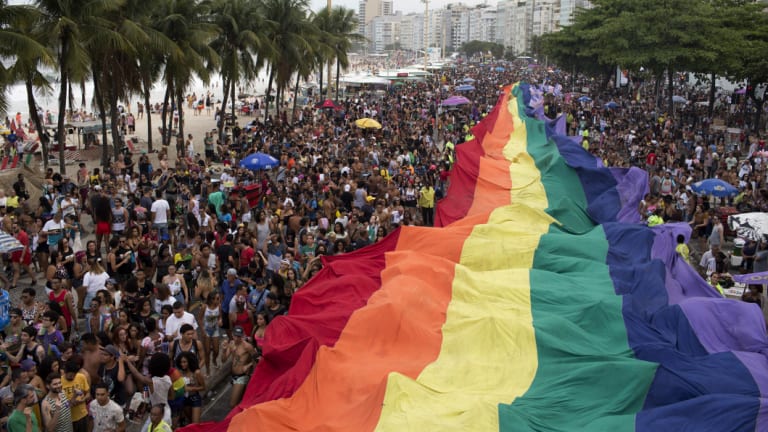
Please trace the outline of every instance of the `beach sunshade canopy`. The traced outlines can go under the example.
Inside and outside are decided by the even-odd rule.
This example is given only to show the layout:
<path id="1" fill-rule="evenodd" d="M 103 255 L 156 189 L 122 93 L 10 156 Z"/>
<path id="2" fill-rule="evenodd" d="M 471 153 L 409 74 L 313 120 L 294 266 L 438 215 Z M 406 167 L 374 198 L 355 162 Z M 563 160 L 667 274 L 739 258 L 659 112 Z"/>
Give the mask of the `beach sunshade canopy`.
<path id="1" fill-rule="evenodd" d="M 475 87 L 467 84 L 468 85 L 461 85 L 456 87 L 456 91 L 462 92 L 467 91 L 474 91 L 475 89 Z"/>
<path id="2" fill-rule="evenodd" d="M 616 109 L 620 107 L 620 105 L 612 100 L 604 105 L 606 109 Z"/>
<path id="3" fill-rule="evenodd" d="M 338 109 L 339 107 L 338 105 L 334 103 L 331 99 L 326 99 L 321 103 L 317 105 L 317 108 L 324 109 Z"/>
<path id="4" fill-rule="evenodd" d="M 442 101 L 441 105 L 444 106 L 456 106 L 463 105 L 471 103 L 471 101 L 465 97 L 461 96 L 452 96 Z"/>
<path id="5" fill-rule="evenodd" d="M 355 125 L 360 128 L 365 129 L 381 129 L 382 125 L 377 121 L 371 118 L 362 118 L 355 121 Z"/>
<path id="6" fill-rule="evenodd" d="M 683 104 L 688 102 L 687 99 L 682 96 L 676 95 L 675 94 L 672 98 L 673 103 L 681 103 Z"/>
<path id="7" fill-rule="evenodd" d="M 590 102 L 593 100 L 590 97 L 586 96 L 582 96 L 578 98 L 578 102 Z"/>
<path id="8" fill-rule="evenodd" d="M 275 158 L 265 153 L 260 152 L 256 152 L 249 155 L 240 161 L 240 166 L 247 169 L 255 171 L 271 169 L 276 167 L 279 165 L 279 161 Z"/>
<path id="9" fill-rule="evenodd" d="M 719 197 L 728 197 L 738 194 L 738 189 L 730 184 L 722 180 L 712 178 L 714 179 L 708 179 L 696 182 L 691 187 L 691 188 L 695 194 Z"/>

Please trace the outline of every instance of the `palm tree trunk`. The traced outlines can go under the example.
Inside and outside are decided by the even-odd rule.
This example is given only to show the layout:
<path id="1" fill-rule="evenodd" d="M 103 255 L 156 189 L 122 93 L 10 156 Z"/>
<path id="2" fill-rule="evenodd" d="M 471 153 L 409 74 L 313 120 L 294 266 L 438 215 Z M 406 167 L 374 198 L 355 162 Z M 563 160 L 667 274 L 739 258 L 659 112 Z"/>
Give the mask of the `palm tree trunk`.
<path id="1" fill-rule="evenodd" d="M 296 82 L 294 94 L 293 105 L 291 113 L 292 113 L 291 118 L 291 123 L 294 124 L 296 123 L 296 118 L 298 117 L 296 114 L 296 110 L 299 91 L 300 77 L 297 73 L 296 80 Z"/>
<path id="2" fill-rule="evenodd" d="M 233 122 L 234 122 L 236 114 L 235 105 L 235 98 L 236 94 L 235 92 L 236 82 L 233 78 L 230 82 L 231 102 L 231 111 Z"/>
<path id="3" fill-rule="evenodd" d="M 179 128 L 177 134 L 177 141 L 179 137 L 183 140 L 185 136 L 184 133 L 184 112 L 182 108 L 183 104 L 183 92 L 180 86 L 177 90 L 177 107 L 179 119 Z M 177 154 L 177 159 L 179 156 Z"/>
<path id="4" fill-rule="evenodd" d="M 280 102 L 281 98 L 282 86 L 278 85 L 276 89 L 275 100 L 275 113 L 276 119 L 278 119 L 279 121 L 280 111 Z"/>
<path id="5" fill-rule="evenodd" d="M 268 84 L 267 91 L 265 97 L 265 110 L 264 117 L 265 123 L 268 118 L 269 106 L 269 101 L 271 93 L 272 86 L 274 75 L 274 68 L 270 68 L 270 72 L 268 80 Z"/>
<path id="6" fill-rule="evenodd" d="M 176 134 L 177 143 L 180 137 L 183 142 L 184 140 L 184 110 L 180 108 L 183 106 L 184 100 L 184 95 L 180 94 L 183 92 L 177 88 L 176 91 L 176 108 L 179 112 L 179 129 Z M 187 149 L 182 149 L 182 153 Z M 177 154 L 176 157 L 180 157 Z"/>
<path id="7" fill-rule="evenodd" d="M 106 120 L 106 113 L 103 95 L 101 89 L 101 84 L 99 78 L 101 75 L 98 68 L 94 67 L 93 70 L 94 92 L 94 97 L 99 109 L 102 126 L 102 158 L 101 162 L 103 167 L 107 166 L 109 161 L 107 129 Z"/>
<path id="8" fill-rule="evenodd" d="M 68 57 L 69 49 L 69 45 L 66 40 L 67 36 L 65 34 L 61 39 L 61 50 L 59 58 L 60 70 L 60 79 L 59 104 L 58 108 L 59 110 L 57 124 L 57 139 L 59 146 L 59 161 L 60 175 L 66 174 L 65 157 L 66 133 L 65 128 L 66 107 L 68 83 L 69 78 L 67 69 L 64 65 L 66 64 L 64 60 Z"/>
<path id="9" fill-rule="evenodd" d="M 163 100 L 163 104 L 161 114 L 161 125 L 162 139 L 161 141 L 163 146 L 169 145 L 169 135 L 167 129 L 167 107 L 169 99 L 170 90 L 170 86 L 167 86 L 165 94 Z"/>
<path id="10" fill-rule="evenodd" d="M 29 111 L 36 128 L 40 142 L 44 167 L 47 171 L 48 165 L 48 137 L 38 113 L 33 90 L 31 75 L 25 82 Z M 17 127 L 21 127 L 19 124 Z"/>
<path id="11" fill-rule="evenodd" d="M 222 103 L 219 115 L 219 122 L 217 125 L 219 132 L 220 139 L 222 143 L 225 141 L 224 122 L 224 116 L 226 109 L 227 104 L 229 100 L 229 87 L 232 80 L 225 78 L 222 79 L 223 89 L 223 94 Z"/>
<path id="12" fill-rule="evenodd" d="M 147 123 L 147 145 L 148 153 L 153 153 L 153 143 L 152 138 L 153 134 L 152 129 L 152 124 L 150 112 L 150 92 L 151 84 L 149 75 L 146 73 L 142 75 L 143 91 L 143 95 L 145 107 L 144 107 L 146 115 Z"/>
<path id="13" fill-rule="evenodd" d="M 714 108 L 714 104 L 716 89 L 716 77 L 715 73 L 711 73 L 710 78 L 710 89 L 708 101 L 708 117 L 712 119 Z"/>
<path id="14" fill-rule="evenodd" d="M 340 71 L 340 63 L 338 58 L 337 56 L 336 63 L 336 80 L 335 99 L 337 103 L 339 99 L 339 91 Z"/>
<path id="15" fill-rule="evenodd" d="M 68 90 L 69 94 L 68 94 L 70 113 L 70 119 L 71 119 L 73 115 L 75 110 L 74 103 L 74 94 L 72 85 L 71 80 L 68 84 L 69 89 Z"/>
<path id="16" fill-rule="evenodd" d="M 111 80 L 111 85 L 108 91 L 108 95 L 110 108 L 109 110 L 110 114 L 114 161 L 117 161 L 120 156 L 120 152 L 123 146 L 122 140 L 120 136 L 118 111 L 117 108 L 118 103 L 117 90 L 117 81 L 113 76 Z"/>
<path id="17" fill-rule="evenodd" d="M 320 96 L 319 101 L 321 102 L 323 101 L 322 97 L 323 91 L 323 68 L 322 65 L 319 69 L 319 86 L 318 93 Z"/>

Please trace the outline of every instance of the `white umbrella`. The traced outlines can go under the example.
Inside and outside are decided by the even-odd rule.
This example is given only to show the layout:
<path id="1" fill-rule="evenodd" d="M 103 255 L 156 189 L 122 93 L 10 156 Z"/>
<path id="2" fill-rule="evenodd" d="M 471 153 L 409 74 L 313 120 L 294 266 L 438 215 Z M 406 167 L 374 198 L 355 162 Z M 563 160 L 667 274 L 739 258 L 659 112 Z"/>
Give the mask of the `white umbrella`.
<path id="1" fill-rule="evenodd" d="M 684 103 L 682 104 L 689 102 L 683 97 L 678 95 L 674 95 L 672 98 L 673 103 Z"/>

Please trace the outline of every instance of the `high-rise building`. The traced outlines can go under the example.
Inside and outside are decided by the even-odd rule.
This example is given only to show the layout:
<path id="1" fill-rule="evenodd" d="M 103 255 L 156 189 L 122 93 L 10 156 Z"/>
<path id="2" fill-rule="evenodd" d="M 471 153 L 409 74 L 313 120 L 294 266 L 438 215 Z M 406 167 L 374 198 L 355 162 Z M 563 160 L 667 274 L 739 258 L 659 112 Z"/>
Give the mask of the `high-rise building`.
<path id="1" fill-rule="evenodd" d="M 389 16 L 394 14 L 394 7 L 393 0 L 362 0 L 359 2 L 358 15 L 358 32 L 370 40 L 371 38 L 371 30 L 369 25 L 375 17 Z"/>
<path id="2" fill-rule="evenodd" d="M 368 25 L 370 32 L 370 45 L 371 51 L 379 53 L 390 49 L 400 42 L 400 27 L 402 16 L 399 11 L 396 15 L 386 15 L 374 17 Z"/>
<path id="3" fill-rule="evenodd" d="M 415 51 L 422 50 L 424 46 L 424 14 L 411 13 L 402 17 L 400 24 L 400 43 L 401 49 L 406 50 Z"/>
<path id="4" fill-rule="evenodd" d="M 559 26 L 561 27 L 570 25 L 573 21 L 575 15 L 579 8 L 587 9 L 593 7 L 592 1 L 586 0 L 560 0 L 560 9 Z"/>

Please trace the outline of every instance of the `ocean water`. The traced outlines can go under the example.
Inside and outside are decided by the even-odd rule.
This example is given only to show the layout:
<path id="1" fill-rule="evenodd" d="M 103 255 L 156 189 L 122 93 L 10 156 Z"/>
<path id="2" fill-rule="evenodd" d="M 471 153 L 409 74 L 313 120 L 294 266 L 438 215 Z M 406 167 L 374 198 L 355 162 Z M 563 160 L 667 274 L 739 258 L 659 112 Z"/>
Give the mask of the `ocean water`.
<path id="1" fill-rule="evenodd" d="M 20 83 L 6 87 L 8 104 L 7 115 L 12 116 L 20 112 L 25 120 L 29 117 L 28 103 L 24 84 Z M 207 92 L 211 92 L 214 101 L 221 101 L 223 94 L 222 84 L 219 76 L 215 74 L 207 85 L 196 77 L 192 84 L 184 94 L 194 94 L 199 98 L 203 97 Z M 58 98 L 59 88 L 58 83 L 54 82 L 50 91 L 46 92 L 36 92 L 35 97 L 36 102 L 44 111 L 50 110 L 55 116 L 58 112 Z M 256 80 L 246 85 L 237 86 L 236 94 L 245 93 L 258 96 L 263 95 L 266 91 L 268 76 L 267 71 L 262 71 Z M 93 112 L 97 110 L 93 97 L 93 84 L 90 80 L 84 83 L 85 93 L 85 108 L 87 112 Z M 150 100 L 152 104 L 161 103 L 165 94 L 165 85 L 160 82 L 156 82 L 150 92 Z M 74 105 L 76 109 L 82 109 L 82 88 L 80 84 L 72 84 Z M 137 94 L 132 97 L 130 101 L 121 101 L 122 105 L 126 107 L 130 104 L 130 112 L 136 112 L 138 102 L 143 102 L 143 96 Z"/>

